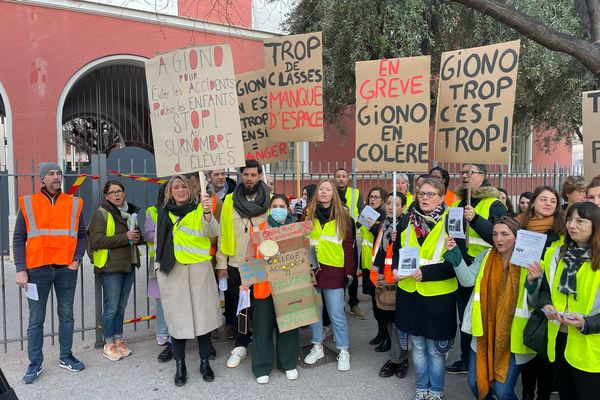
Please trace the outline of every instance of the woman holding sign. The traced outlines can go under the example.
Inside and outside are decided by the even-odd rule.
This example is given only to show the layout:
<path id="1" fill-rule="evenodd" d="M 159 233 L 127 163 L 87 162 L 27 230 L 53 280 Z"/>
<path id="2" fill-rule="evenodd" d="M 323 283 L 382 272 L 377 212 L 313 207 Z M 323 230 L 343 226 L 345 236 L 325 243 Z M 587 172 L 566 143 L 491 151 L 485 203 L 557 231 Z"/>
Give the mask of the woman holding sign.
<path id="1" fill-rule="evenodd" d="M 416 391 L 415 400 L 438 400 L 442 398 L 444 386 L 446 353 L 451 349 L 456 331 L 456 314 L 455 295 L 458 285 L 453 266 L 442 258 L 442 254 L 444 250 L 446 206 L 443 199 L 446 187 L 435 177 L 424 177 L 416 194 L 417 200 L 408 210 L 399 231 L 394 247 L 392 265 L 398 285 L 396 296 L 396 325 L 397 329 L 410 335 L 413 348 L 413 362 L 416 374 Z"/>
<path id="2" fill-rule="evenodd" d="M 274 353 L 276 352 L 277 364 L 278 367 L 286 371 L 286 377 L 291 380 L 297 379 L 298 373 L 296 368 L 298 360 L 299 346 L 299 333 L 297 328 L 284 332 L 278 331 L 274 304 L 269 281 L 252 284 L 254 298 L 252 305 L 253 350 L 252 355 L 252 370 L 258 383 L 265 384 L 269 382 L 269 374 L 273 369 Z M 267 221 L 269 227 L 274 228 L 296 222 L 296 218 L 289 213 L 289 200 L 284 194 L 274 194 L 271 199 L 269 215 Z M 259 252 L 257 247 L 250 239 L 245 260 L 253 260 L 262 256 Z M 276 351 L 273 348 L 273 328 L 276 328 Z"/>
<path id="3" fill-rule="evenodd" d="M 571 204 L 567 211 L 566 234 L 564 244 L 555 251 L 555 256 L 545 258 L 543 265 L 545 272 L 541 285 L 538 302 L 548 319 L 548 359 L 554 362 L 559 383 L 560 399 L 594 400 L 599 398 L 600 389 L 600 208 L 589 202 Z"/>
<path id="4" fill-rule="evenodd" d="M 185 385 L 187 380 L 187 370 L 185 362 L 185 346 L 188 339 L 197 339 L 201 359 L 200 372 L 204 381 L 209 382 L 214 381 L 214 374 L 209 364 L 209 359 L 211 352 L 211 332 L 222 324 L 222 319 L 217 288 L 211 261 L 210 249 L 211 245 L 210 238 L 218 235 L 219 225 L 212 214 L 210 197 L 203 193 L 200 204 L 196 202 L 191 183 L 185 176 L 174 175 L 166 185 L 164 204 L 159 208 L 156 229 L 156 261 L 155 268 L 165 317 L 171 338 L 176 367 L 174 382 L 176 386 Z"/>
<path id="5" fill-rule="evenodd" d="M 521 229 L 546 234 L 547 239 L 542 259 L 546 250 L 551 246 L 561 245 L 565 229 L 565 222 L 564 211 L 559 205 L 559 194 L 554 188 L 547 186 L 539 186 L 534 190 L 529 208 L 526 213 L 519 215 L 517 219 Z M 537 390 L 537 400 L 548 400 L 551 395 L 554 372 L 553 365 L 543 356 L 539 355 L 525 365 L 522 372 L 523 398 L 533 400 Z"/>
<path id="6" fill-rule="evenodd" d="M 350 367 L 349 342 L 348 327 L 344 307 L 344 287 L 351 284 L 355 269 L 354 265 L 353 236 L 353 222 L 350 218 L 348 210 L 343 204 L 334 183 L 329 180 L 318 183 L 317 192 L 308 205 L 306 211 L 306 220 L 312 220 L 315 228 L 310 234 L 311 246 L 315 246 L 318 264 L 318 268 L 315 274 L 317 282 L 317 290 L 323 293 L 329 316 L 332 323 L 336 346 L 340 350 L 337 369 L 341 371 L 348 371 Z M 303 361 L 311 366 L 324 357 L 323 342 L 323 331 L 322 320 L 311 325 L 313 348 Z"/>
<path id="7" fill-rule="evenodd" d="M 471 265 L 467 265 L 453 238 L 447 237 L 445 245 L 447 251 L 443 257 L 454 265 L 458 279 L 464 287 L 475 287 L 466 312 L 462 329 L 472 335 L 468 379 L 472 391 L 475 397 L 481 399 L 494 397 L 499 400 L 517 399 L 514 389 L 523 365 L 536 356 L 535 352 L 523 344 L 523 331 L 529 317 L 529 310 L 527 302 L 527 293 L 533 293 L 542 274 L 539 265 L 533 264 L 528 269 L 517 266 L 510 263 L 514 248 L 519 224 L 513 219 L 504 215 L 493 224 L 493 248 L 478 255 Z"/>

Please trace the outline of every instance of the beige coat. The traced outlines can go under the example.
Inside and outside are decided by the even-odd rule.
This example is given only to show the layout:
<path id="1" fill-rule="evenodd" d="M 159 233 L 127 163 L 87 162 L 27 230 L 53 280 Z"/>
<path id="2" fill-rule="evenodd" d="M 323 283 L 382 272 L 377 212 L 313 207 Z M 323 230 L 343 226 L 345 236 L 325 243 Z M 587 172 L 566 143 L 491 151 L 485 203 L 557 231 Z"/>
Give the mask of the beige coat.
<path id="1" fill-rule="evenodd" d="M 163 309 L 169 332 L 175 339 L 190 339 L 211 332 L 223 324 L 217 285 L 210 259 L 204 262 L 186 265 L 176 262 L 172 271 L 167 275 L 158 270 L 160 265 L 155 263 L 155 269 L 158 281 Z M 203 233 L 208 236 L 214 236 L 220 227 L 213 217 L 211 223 L 203 222 Z"/>

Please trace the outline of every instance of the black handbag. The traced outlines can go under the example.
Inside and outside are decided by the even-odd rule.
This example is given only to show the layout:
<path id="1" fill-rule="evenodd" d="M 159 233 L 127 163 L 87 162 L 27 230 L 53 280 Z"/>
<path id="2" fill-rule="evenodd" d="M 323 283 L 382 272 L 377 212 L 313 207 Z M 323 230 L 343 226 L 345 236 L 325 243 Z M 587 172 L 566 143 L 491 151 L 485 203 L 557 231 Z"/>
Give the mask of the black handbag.
<path id="1" fill-rule="evenodd" d="M 548 320 L 543 312 L 539 309 L 533 310 L 525 327 L 523 333 L 523 341 L 526 346 L 543 356 L 547 356 L 548 332 Z"/>
<path id="2" fill-rule="evenodd" d="M 0 400 L 18 400 L 18 399 L 14 391 L 10 386 L 1 369 L 0 370 Z"/>

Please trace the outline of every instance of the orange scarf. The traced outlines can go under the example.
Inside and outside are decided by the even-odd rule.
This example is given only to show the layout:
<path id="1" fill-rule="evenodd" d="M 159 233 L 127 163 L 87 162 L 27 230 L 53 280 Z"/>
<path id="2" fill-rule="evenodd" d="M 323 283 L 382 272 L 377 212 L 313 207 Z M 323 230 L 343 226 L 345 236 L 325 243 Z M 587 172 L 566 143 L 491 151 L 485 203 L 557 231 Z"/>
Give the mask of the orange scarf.
<path id="1" fill-rule="evenodd" d="M 510 333 L 518 296 L 521 271 L 519 267 L 509 263 L 505 270 L 502 260 L 502 255 L 493 247 L 487 259 L 480 288 L 480 293 L 483 331 L 483 335 L 477 339 L 476 366 L 477 383 L 479 399 L 484 399 L 489 392 L 493 381 L 505 382 L 511 353 L 510 348 Z"/>
<path id="2" fill-rule="evenodd" d="M 552 227 L 554 223 L 554 215 L 546 217 L 538 218 L 534 216 L 527 222 L 525 229 L 535 232 L 542 233 L 547 233 Z M 521 224 L 524 218 L 524 214 L 521 214 L 515 219 Z"/>

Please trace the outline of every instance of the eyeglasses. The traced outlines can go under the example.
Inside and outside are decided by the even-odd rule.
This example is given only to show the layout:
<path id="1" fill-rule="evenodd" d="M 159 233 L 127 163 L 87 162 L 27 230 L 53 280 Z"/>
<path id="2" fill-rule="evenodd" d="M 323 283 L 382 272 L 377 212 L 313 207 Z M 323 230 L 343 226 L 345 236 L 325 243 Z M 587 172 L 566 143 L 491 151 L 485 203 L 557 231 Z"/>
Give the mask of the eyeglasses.
<path id="1" fill-rule="evenodd" d="M 111 191 L 107 192 L 107 195 L 109 195 L 113 196 L 122 194 L 125 192 L 122 190 L 117 190 L 115 191 Z"/>
<path id="2" fill-rule="evenodd" d="M 484 174 L 483 172 L 479 171 L 471 171 L 471 174 Z M 469 171 L 462 171 L 461 170 L 460 175 L 468 175 L 469 173 Z"/>
<path id="3" fill-rule="evenodd" d="M 418 192 L 418 197 L 427 199 L 429 198 L 433 198 L 438 195 L 438 193 L 432 192 Z"/>
<path id="4" fill-rule="evenodd" d="M 372 199 L 379 199 L 382 197 L 378 195 L 370 195 L 369 198 Z"/>

